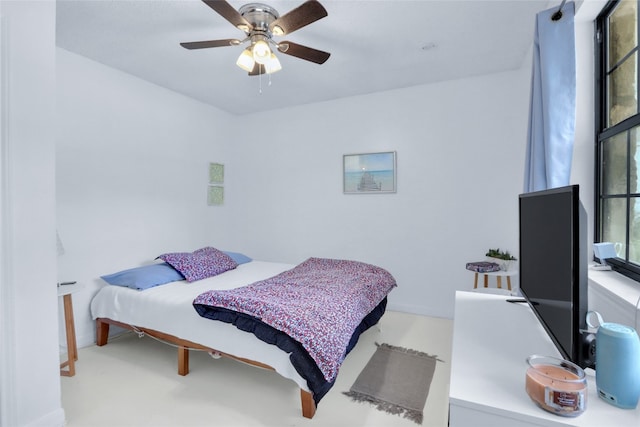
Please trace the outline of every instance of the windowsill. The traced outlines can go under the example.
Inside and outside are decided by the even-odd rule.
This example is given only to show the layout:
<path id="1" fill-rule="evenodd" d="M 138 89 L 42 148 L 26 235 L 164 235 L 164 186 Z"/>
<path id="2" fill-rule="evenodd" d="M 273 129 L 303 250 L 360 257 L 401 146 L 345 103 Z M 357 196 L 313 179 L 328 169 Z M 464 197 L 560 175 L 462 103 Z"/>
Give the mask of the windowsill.
<path id="1" fill-rule="evenodd" d="M 636 314 L 636 305 L 640 296 L 640 283 L 616 272 L 589 269 L 588 273 L 589 285 L 589 310 L 598 311 L 602 316 L 605 322 L 611 322 L 623 324 L 634 327 L 637 331 L 640 326 L 634 324 L 640 320 L 640 313 Z"/>

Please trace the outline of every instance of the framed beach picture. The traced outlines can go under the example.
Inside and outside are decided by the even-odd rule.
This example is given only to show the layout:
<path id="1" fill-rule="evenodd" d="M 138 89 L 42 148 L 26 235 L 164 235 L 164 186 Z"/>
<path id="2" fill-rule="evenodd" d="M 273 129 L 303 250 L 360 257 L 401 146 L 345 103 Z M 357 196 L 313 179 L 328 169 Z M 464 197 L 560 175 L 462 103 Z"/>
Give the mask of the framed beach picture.
<path id="1" fill-rule="evenodd" d="M 343 192 L 346 194 L 369 194 L 392 193 L 396 193 L 396 151 L 391 152 L 386 152 L 343 155 Z"/>

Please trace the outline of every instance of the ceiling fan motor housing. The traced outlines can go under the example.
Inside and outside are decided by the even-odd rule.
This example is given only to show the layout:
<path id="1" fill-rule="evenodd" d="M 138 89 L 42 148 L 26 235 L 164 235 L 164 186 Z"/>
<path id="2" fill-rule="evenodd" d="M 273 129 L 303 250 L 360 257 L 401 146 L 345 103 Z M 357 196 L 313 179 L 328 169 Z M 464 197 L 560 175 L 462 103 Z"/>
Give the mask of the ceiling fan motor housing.
<path id="1" fill-rule="evenodd" d="M 239 13 L 253 26 L 253 32 L 251 29 L 239 28 L 249 35 L 256 31 L 266 33 L 267 37 L 271 38 L 271 32 L 269 29 L 270 24 L 280 17 L 277 10 L 267 5 L 259 3 L 251 3 L 244 5 L 239 9 Z"/>

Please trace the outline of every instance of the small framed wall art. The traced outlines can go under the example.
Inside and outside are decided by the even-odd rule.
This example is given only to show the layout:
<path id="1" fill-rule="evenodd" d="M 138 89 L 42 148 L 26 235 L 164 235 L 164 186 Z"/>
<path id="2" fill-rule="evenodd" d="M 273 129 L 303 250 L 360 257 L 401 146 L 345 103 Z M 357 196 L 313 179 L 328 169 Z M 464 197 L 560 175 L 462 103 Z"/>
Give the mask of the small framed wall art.
<path id="1" fill-rule="evenodd" d="M 207 202 L 209 206 L 223 205 L 224 201 L 224 164 L 216 163 L 209 163 L 208 175 Z"/>
<path id="2" fill-rule="evenodd" d="M 343 192 L 346 194 L 369 194 L 392 193 L 396 193 L 396 151 L 386 152 L 355 154 L 348 154 L 343 156 Z"/>
<path id="3" fill-rule="evenodd" d="M 224 165 L 219 163 L 209 163 L 209 184 L 224 184 Z"/>
<path id="4" fill-rule="evenodd" d="M 224 186 L 209 185 L 208 190 L 207 201 L 209 206 L 223 205 L 224 201 Z"/>

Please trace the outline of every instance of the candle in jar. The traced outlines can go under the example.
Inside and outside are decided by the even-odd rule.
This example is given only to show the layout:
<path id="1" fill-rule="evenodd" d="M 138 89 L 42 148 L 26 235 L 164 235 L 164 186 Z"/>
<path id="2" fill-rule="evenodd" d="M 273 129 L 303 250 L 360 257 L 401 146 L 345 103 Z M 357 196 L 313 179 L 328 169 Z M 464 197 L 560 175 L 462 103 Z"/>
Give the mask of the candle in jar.
<path id="1" fill-rule="evenodd" d="M 567 416 L 577 416 L 584 411 L 586 404 L 586 383 L 584 372 L 578 367 L 568 362 L 557 359 L 537 356 L 529 358 L 530 365 L 526 374 L 526 390 L 531 399 L 542 408 L 555 414 Z"/>

